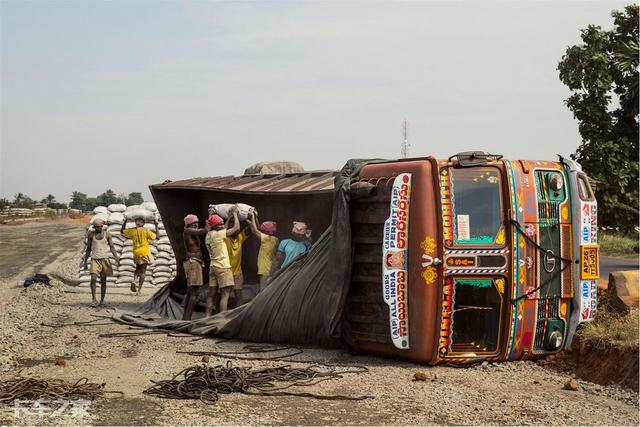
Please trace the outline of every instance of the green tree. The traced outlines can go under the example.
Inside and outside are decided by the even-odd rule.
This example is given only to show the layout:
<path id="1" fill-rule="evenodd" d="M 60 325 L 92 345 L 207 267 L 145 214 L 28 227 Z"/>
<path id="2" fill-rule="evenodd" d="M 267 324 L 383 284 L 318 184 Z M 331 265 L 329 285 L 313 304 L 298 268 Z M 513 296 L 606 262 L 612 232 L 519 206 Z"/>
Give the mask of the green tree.
<path id="1" fill-rule="evenodd" d="M 45 204 L 48 206 L 53 203 L 55 202 L 55 196 L 51 195 L 53 194 L 49 194 L 44 198 L 42 199 L 41 203 Z"/>
<path id="2" fill-rule="evenodd" d="M 92 211 L 95 207 L 99 206 L 103 206 L 103 204 L 95 197 L 88 197 L 85 202 L 85 206 L 84 210 L 87 211 Z"/>
<path id="3" fill-rule="evenodd" d="M 68 209 L 67 204 L 53 201 L 55 202 L 48 203 L 47 207 L 51 209 Z"/>
<path id="4" fill-rule="evenodd" d="M 69 203 L 69 207 L 73 209 L 86 210 L 87 199 L 87 195 L 84 193 L 77 191 L 73 191 L 72 195 L 71 196 L 71 202 Z"/>
<path id="5" fill-rule="evenodd" d="M 638 222 L 638 137 L 638 69 L 639 5 L 629 5 L 622 11 L 613 11 L 614 28 L 606 32 L 599 26 L 590 25 L 581 31 L 582 44 L 568 47 L 558 66 L 560 80 L 571 89 L 571 95 L 565 102 L 577 121 L 582 143 L 572 157 L 582 164 L 584 171 L 597 182 L 596 198 L 599 204 L 599 224 L 607 226 L 619 227 L 625 231 L 630 231 Z"/>
<path id="6" fill-rule="evenodd" d="M 134 205 L 138 205 L 144 202 L 144 200 L 141 193 L 139 192 L 132 192 L 130 193 L 129 193 L 125 200 L 125 204 L 128 206 Z"/>
<path id="7" fill-rule="evenodd" d="M 0 198 L 0 210 L 4 210 L 10 207 L 11 206 L 11 202 L 8 199 L 4 198 Z"/>
<path id="8" fill-rule="evenodd" d="M 20 192 L 14 196 L 14 200 L 13 204 L 15 207 L 22 208 L 29 208 L 33 207 L 34 203 L 34 201 L 28 196 Z"/>
<path id="9" fill-rule="evenodd" d="M 97 196 L 98 205 L 107 206 L 111 204 L 118 203 L 123 203 L 123 199 L 122 201 L 120 197 L 119 198 L 113 190 L 109 189 L 108 188 L 105 192 Z"/>

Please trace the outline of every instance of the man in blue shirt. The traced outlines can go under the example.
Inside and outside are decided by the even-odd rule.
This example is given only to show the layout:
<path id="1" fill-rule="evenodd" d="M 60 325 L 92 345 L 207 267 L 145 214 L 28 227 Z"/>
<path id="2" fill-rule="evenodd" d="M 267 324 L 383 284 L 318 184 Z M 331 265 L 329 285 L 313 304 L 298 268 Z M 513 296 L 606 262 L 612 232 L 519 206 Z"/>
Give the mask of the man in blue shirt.
<path id="1" fill-rule="evenodd" d="M 301 222 L 293 222 L 293 227 L 290 239 L 286 239 L 281 241 L 278 247 L 276 259 L 278 269 L 284 268 L 294 260 L 299 255 L 307 251 L 311 248 L 312 244 L 310 240 L 311 230 L 307 229 L 306 223 Z"/>

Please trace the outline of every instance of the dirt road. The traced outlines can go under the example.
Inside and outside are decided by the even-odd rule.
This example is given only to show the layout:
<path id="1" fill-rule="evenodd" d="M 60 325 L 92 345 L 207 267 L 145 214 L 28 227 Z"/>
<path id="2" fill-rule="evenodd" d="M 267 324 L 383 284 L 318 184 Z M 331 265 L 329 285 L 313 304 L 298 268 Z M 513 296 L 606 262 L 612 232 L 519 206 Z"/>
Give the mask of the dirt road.
<path id="1" fill-rule="evenodd" d="M 197 401 L 162 400 L 141 393 L 154 380 L 166 379 L 186 367 L 200 362 L 200 357 L 175 353 L 179 351 L 240 351 L 245 343 L 152 334 L 113 338 L 103 335 L 115 332 L 137 332 L 106 320 L 83 326 L 50 326 L 97 319 L 91 316 L 107 313 L 89 307 L 89 289 L 67 286 L 57 281 L 55 288 L 32 287 L 25 290 L 16 286 L 17 279 L 34 272 L 54 272 L 71 278 L 77 273 L 83 226 L 28 225 L 0 229 L 0 323 L 0 379 L 9 377 L 21 368 L 25 375 L 73 380 L 85 377 L 94 382 L 106 382 L 106 389 L 124 392 L 123 398 L 97 400 L 91 404 L 88 415 L 81 419 L 15 416 L 10 406 L 0 406 L 0 424 L 265 424 L 329 424 L 378 425 L 435 424 L 638 425 L 638 394 L 616 388 L 578 381 L 579 391 L 563 390 L 567 376 L 531 363 L 508 363 L 467 368 L 429 367 L 379 358 L 352 355 L 340 350 L 308 349 L 285 363 L 300 367 L 310 364 L 301 360 L 364 365 L 370 370 L 363 374 L 346 374 L 343 378 L 297 389 L 316 393 L 373 397 L 362 401 L 332 401 L 295 397 L 268 397 L 237 394 L 225 395 L 213 406 Z M 145 288 L 143 296 L 135 297 L 124 287 L 108 289 L 107 302 L 121 309 L 129 309 L 147 299 L 155 290 Z M 278 361 L 236 361 L 239 366 L 270 367 L 286 364 Z M 411 381 L 417 371 L 426 373 L 426 382 Z M 211 357 L 210 364 L 223 364 L 226 359 Z M 55 359 L 65 359 L 66 366 L 55 366 Z"/>

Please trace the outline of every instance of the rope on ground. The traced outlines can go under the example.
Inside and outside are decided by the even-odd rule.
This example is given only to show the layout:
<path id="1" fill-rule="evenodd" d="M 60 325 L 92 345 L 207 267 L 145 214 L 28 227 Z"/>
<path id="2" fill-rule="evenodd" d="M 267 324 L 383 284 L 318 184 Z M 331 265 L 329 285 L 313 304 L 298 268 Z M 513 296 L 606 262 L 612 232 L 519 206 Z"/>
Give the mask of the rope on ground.
<path id="1" fill-rule="evenodd" d="M 117 394 L 123 397 L 123 393 L 119 391 L 108 391 L 104 389 L 105 383 L 90 383 L 87 378 L 82 378 L 74 383 L 59 379 L 50 379 L 26 378 L 18 375 L 13 378 L 6 380 L 0 382 L 0 402 L 9 402 L 16 399 L 23 400 L 27 400 L 50 399 L 48 400 L 77 399 L 82 398 L 84 399 L 93 400 L 98 397 L 107 397 L 108 394 Z"/>
<path id="2" fill-rule="evenodd" d="M 303 350 L 291 347 L 278 347 L 274 346 L 266 348 L 260 348 L 256 346 L 247 345 L 243 347 L 244 351 L 175 351 L 179 354 L 186 354 L 194 356 L 202 356 L 206 355 L 228 359 L 252 361 L 258 361 L 262 360 L 267 361 L 272 361 L 283 360 L 303 353 Z M 284 351 L 286 350 L 291 350 L 291 352 L 287 354 L 268 357 L 264 356 L 257 357 L 241 356 L 241 355 L 247 354 Z"/>
<path id="3" fill-rule="evenodd" d="M 49 324 L 45 323 L 41 323 L 41 326 L 44 326 L 54 328 L 60 328 L 70 326 L 93 326 L 112 325 L 114 322 L 102 323 L 94 323 L 103 320 L 103 318 L 96 318 L 96 319 L 85 321 L 75 321 L 71 323 Z"/>
<path id="4" fill-rule="evenodd" d="M 294 386 L 310 386 L 326 380 L 343 378 L 344 374 L 354 373 L 358 374 L 366 372 L 367 368 L 338 371 L 334 368 L 324 368 L 318 365 L 314 365 L 304 368 L 292 368 L 286 365 L 278 367 L 255 370 L 243 367 L 234 367 L 231 361 L 227 361 L 226 365 L 217 365 L 212 367 L 207 365 L 197 365 L 186 368 L 169 380 L 153 381 L 153 385 L 147 389 L 143 393 L 161 398 L 172 399 L 198 399 L 207 404 L 213 404 L 218 401 L 220 394 L 241 393 L 245 394 L 269 396 L 287 396 L 304 397 L 325 400 L 351 400 L 355 401 L 373 398 L 368 396 L 323 395 L 307 392 L 282 391 Z"/>

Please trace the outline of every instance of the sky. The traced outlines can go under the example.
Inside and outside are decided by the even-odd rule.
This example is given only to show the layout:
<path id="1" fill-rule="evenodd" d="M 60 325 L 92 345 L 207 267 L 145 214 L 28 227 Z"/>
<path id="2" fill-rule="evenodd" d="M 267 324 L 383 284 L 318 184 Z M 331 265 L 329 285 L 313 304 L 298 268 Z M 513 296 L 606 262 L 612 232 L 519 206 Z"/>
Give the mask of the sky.
<path id="1" fill-rule="evenodd" d="M 202 176 L 239 175 L 252 163 L 269 160 L 295 160 L 308 169 L 338 169 L 350 158 L 399 158 L 402 139 L 402 120 L 408 120 L 409 155 L 445 158 L 460 151 L 483 150 L 518 159 L 551 159 L 574 152 L 581 140 L 573 116 L 562 102 L 570 93 L 559 80 L 556 68 L 567 46 L 580 43 L 579 30 L 590 24 L 612 27 L 611 11 L 625 7 L 620 1 L 562 2 L 457 2 L 272 2 L 160 1 L 50 2 L 0 1 L 0 197 L 12 198 L 19 191 L 37 200 L 50 193 L 66 202 L 74 189 L 94 196 L 109 188 L 118 193 L 140 191 L 150 200 L 148 185 L 163 181 Z"/>

